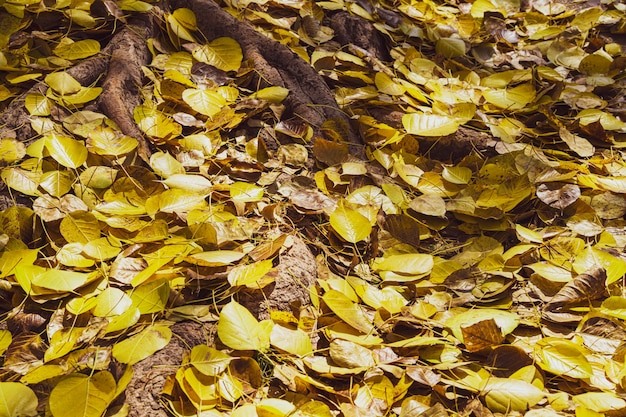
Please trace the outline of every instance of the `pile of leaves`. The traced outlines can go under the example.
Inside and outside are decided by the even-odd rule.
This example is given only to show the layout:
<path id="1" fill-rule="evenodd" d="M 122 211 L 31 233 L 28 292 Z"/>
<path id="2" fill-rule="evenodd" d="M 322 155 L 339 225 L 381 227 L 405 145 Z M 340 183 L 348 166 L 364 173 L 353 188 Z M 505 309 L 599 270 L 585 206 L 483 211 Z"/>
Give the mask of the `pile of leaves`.
<path id="1" fill-rule="evenodd" d="M 163 389 L 163 398 L 173 416 L 323 416 L 569 415 L 586 416 L 621 415 L 626 411 L 625 322 L 626 166 L 622 149 L 626 140 L 624 117 L 626 6 L 611 0 L 597 4 L 504 0 L 392 2 L 296 1 L 226 1 L 221 7 L 275 41 L 288 46 L 325 78 L 362 139 L 367 161 L 351 156 L 344 123 L 333 119 L 318 127 L 282 116 L 290 111 L 282 103 L 291 91 L 281 86 L 258 88 L 251 81 L 254 70 L 233 38 L 205 39 L 190 8 L 163 13 L 156 5 L 138 0 L 64 1 L 6 0 L 0 13 L 1 109 L 25 108 L 34 136 L 24 143 L 5 131 L 0 139 L 0 178 L 13 200 L 32 200 L 0 211 L 0 293 L 2 301 L 0 416 L 123 416 L 132 411 L 122 400 L 136 364 L 169 345 L 172 324 L 185 319 L 217 324 L 217 343 L 192 346 Z M 152 56 L 133 118 L 144 137 L 130 137 L 94 105 L 103 90 L 98 84 L 82 85 L 68 70 L 100 52 L 104 39 L 133 14 L 161 15 L 163 32 L 146 41 Z M 256 318 L 238 297 L 242 291 L 261 291 L 276 281 L 279 257 L 295 239 L 305 239 L 317 257 L 317 284 L 310 288 L 310 304 Z M 329 22 L 338 14 L 348 12 L 388 42 L 387 57 L 362 45 L 340 45 Z M 436 158 L 438 142 L 450 137 L 461 142 L 461 132 L 475 149 L 460 158 Z M 141 140 L 147 138 L 152 154 L 141 154 Z"/>

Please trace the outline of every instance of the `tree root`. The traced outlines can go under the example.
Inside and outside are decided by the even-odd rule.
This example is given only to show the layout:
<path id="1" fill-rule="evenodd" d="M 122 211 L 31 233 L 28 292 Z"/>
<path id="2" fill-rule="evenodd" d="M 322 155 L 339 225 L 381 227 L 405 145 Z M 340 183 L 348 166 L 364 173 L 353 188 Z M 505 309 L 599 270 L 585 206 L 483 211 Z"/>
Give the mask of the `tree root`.
<path id="1" fill-rule="evenodd" d="M 114 121 L 123 133 L 138 140 L 138 156 L 148 164 L 151 153 L 148 144 L 143 134 L 134 121 L 133 112 L 135 107 L 141 104 L 140 89 L 142 85 L 143 74 L 141 66 L 150 63 L 150 53 L 145 42 L 152 29 L 151 25 L 139 26 L 126 27 L 113 39 L 107 74 L 102 84 L 103 91 L 98 100 L 98 105 L 104 114 Z"/>
<path id="2" fill-rule="evenodd" d="M 360 139 L 350 127 L 349 117 L 339 109 L 333 93 L 318 73 L 307 63 L 285 46 L 256 32 L 251 26 L 238 20 L 210 0 L 172 0 L 174 8 L 185 7 L 191 9 L 197 15 L 199 28 L 208 39 L 214 39 L 220 37 L 231 37 L 239 43 L 243 51 L 244 59 L 252 61 L 261 81 L 271 85 L 283 86 L 291 91 L 283 103 L 290 114 L 310 124 L 319 134 L 322 124 L 330 119 L 338 120 L 345 124 L 347 137 L 344 138 L 351 147 L 351 154 L 361 157 L 365 155 Z"/>

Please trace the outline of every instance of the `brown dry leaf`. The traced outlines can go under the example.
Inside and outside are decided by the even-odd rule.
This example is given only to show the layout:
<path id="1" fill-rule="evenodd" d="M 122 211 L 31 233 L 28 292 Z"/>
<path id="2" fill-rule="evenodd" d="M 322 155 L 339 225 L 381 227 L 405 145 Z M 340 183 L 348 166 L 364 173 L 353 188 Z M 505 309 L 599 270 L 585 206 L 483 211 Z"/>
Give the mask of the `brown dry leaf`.
<path id="1" fill-rule="evenodd" d="M 488 319 L 476 323 L 470 326 L 465 327 L 461 327 L 464 343 L 469 352 L 473 353 L 485 350 L 492 347 L 500 345 L 505 340 L 501 330 L 494 319 Z"/>
<path id="2" fill-rule="evenodd" d="M 426 386 L 433 387 L 438 384 L 441 380 L 441 376 L 435 372 L 430 368 L 425 366 L 410 366 L 406 368 L 406 374 L 414 381 Z"/>
<path id="3" fill-rule="evenodd" d="M 405 243 L 407 243 L 417 248 L 420 244 L 420 236 L 423 234 L 428 233 L 428 229 L 423 225 L 419 223 L 411 217 L 405 214 L 394 214 L 385 216 L 383 227 L 386 230 L 395 238 Z"/>
<path id="4" fill-rule="evenodd" d="M 567 284 L 544 306 L 544 310 L 548 311 L 568 306 L 574 305 L 578 303 L 591 301 L 600 297 L 606 293 L 606 269 L 599 267 L 595 267 L 587 272 L 579 275 Z"/>
<path id="5" fill-rule="evenodd" d="M 324 138 L 316 138 L 313 147 L 313 156 L 319 161 L 329 166 L 337 165 L 345 161 L 348 155 L 348 149 L 347 145 L 340 143 L 323 139 Z"/>
<path id="6" fill-rule="evenodd" d="M 565 184 L 557 182 L 553 183 L 545 183 L 538 185 L 536 193 L 538 198 L 543 202 L 551 207 L 562 210 L 575 202 L 581 195 L 580 189 L 577 185 L 571 184 Z"/>
<path id="7" fill-rule="evenodd" d="M 148 263 L 142 258 L 136 258 L 124 256 L 119 256 L 113 263 L 109 272 L 109 277 L 121 283 L 129 285 L 132 281 L 134 277 L 147 267 Z"/>

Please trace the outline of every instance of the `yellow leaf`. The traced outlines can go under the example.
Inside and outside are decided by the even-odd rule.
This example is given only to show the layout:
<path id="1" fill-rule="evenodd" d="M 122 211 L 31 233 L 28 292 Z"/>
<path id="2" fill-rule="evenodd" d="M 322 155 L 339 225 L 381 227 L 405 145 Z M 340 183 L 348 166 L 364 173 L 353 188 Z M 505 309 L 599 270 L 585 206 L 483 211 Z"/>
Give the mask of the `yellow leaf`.
<path id="1" fill-rule="evenodd" d="M 393 271 L 401 274 L 414 275 L 429 274 L 434 265 L 434 260 L 433 256 L 429 254 L 413 253 L 402 254 L 387 256 L 383 258 L 378 258 L 372 262 L 372 269 L 375 271 Z"/>
<path id="2" fill-rule="evenodd" d="M 520 110 L 525 108 L 534 101 L 536 92 L 531 83 L 527 83 L 508 89 L 490 89 L 483 92 L 483 96 L 487 102 L 503 109 L 514 110 Z"/>
<path id="3" fill-rule="evenodd" d="M 185 191 L 204 195 L 209 194 L 212 188 L 212 184 L 210 180 L 201 175 L 183 174 L 173 174 L 168 176 L 163 182 L 166 185 L 171 188 L 180 189 Z"/>
<path id="4" fill-rule="evenodd" d="M 487 406 L 491 411 L 501 413 L 518 412 L 522 412 L 535 405 L 544 398 L 546 394 L 541 390 L 528 382 L 509 378 L 504 378 L 490 377 L 487 382 L 482 391 Z"/>
<path id="5" fill-rule="evenodd" d="M 121 251 L 120 247 L 111 245 L 107 237 L 102 237 L 97 239 L 93 240 L 85 244 L 82 249 L 85 255 L 100 262 L 111 259 L 117 256 Z"/>
<path id="6" fill-rule="evenodd" d="M 218 114 L 227 103 L 225 98 L 217 92 L 209 90 L 197 89 L 187 89 L 183 91 L 182 96 L 183 100 L 194 110 L 206 116 L 212 117 Z"/>
<path id="7" fill-rule="evenodd" d="M 549 337 L 539 340 L 535 345 L 535 357 L 536 361 L 543 370 L 550 372 L 558 376 L 567 376 L 572 378 L 583 379 L 590 378 L 593 374 L 593 369 L 587 358 L 590 352 L 586 349 L 578 345 L 571 341 L 554 337 Z"/>
<path id="8" fill-rule="evenodd" d="M 150 158 L 150 165 L 156 174 L 164 178 L 167 178 L 173 175 L 178 174 L 185 174 L 185 169 L 182 164 L 173 157 L 168 153 L 164 152 L 155 152 Z"/>
<path id="9" fill-rule="evenodd" d="M 295 405 L 291 402 L 282 399 L 276 398 L 266 398 L 256 404 L 258 416 L 285 417 L 292 415 L 295 410 Z"/>
<path id="10" fill-rule="evenodd" d="M 272 86 L 259 90 L 250 96 L 251 98 L 255 98 L 267 101 L 274 104 L 278 104 L 282 102 L 286 98 L 290 91 L 286 88 L 278 86 Z"/>
<path id="11" fill-rule="evenodd" d="M 89 135 L 87 141 L 87 146 L 90 151 L 99 155 L 106 155 L 119 157 L 127 154 L 133 150 L 139 145 L 136 139 L 129 136 L 124 135 L 120 132 L 115 130 L 110 127 L 104 127 L 99 125 L 89 132 Z"/>
<path id="12" fill-rule="evenodd" d="M 40 273 L 33 276 L 31 281 L 33 285 L 40 287 L 62 292 L 73 291 L 91 281 L 97 277 L 97 273 L 85 273 L 67 270 L 48 269 L 42 268 L 45 270 Z M 16 268 L 16 274 L 17 274 L 21 267 Z M 36 266 L 30 266 L 30 268 L 34 268 Z"/>
<path id="13" fill-rule="evenodd" d="M 71 8 L 64 11 L 65 14 L 70 18 L 72 22 L 77 24 L 86 28 L 92 28 L 96 25 L 96 21 L 94 17 L 88 11 L 75 8 Z"/>
<path id="14" fill-rule="evenodd" d="M 441 38 L 437 41 L 435 49 L 437 53 L 442 55 L 447 58 L 452 58 L 464 56 L 466 51 L 466 45 L 464 39 L 454 38 Z"/>
<path id="15" fill-rule="evenodd" d="M 4 139 L 0 139 L 0 160 L 8 163 L 12 163 L 17 161 L 23 158 L 26 154 L 26 148 L 23 143 L 14 139 L 10 138 L 6 138 Z"/>
<path id="16" fill-rule="evenodd" d="M 4 353 L 10 345 L 12 341 L 12 336 L 10 331 L 8 330 L 0 330 L 0 355 L 3 355 Z"/>
<path id="17" fill-rule="evenodd" d="M 84 104 L 92 101 L 96 99 L 102 92 L 102 87 L 83 87 L 76 93 L 72 94 L 68 94 L 56 97 L 55 95 L 49 96 L 65 106 L 76 106 Z"/>
<path id="18" fill-rule="evenodd" d="M 36 395 L 31 388 L 21 383 L 15 382 L 0 382 L 0 417 L 38 416 L 38 400 Z"/>
<path id="19" fill-rule="evenodd" d="M 225 371 L 230 363 L 234 358 L 223 352 L 206 345 L 195 345 L 191 351 L 189 357 L 189 363 L 201 373 L 208 376 L 216 376 Z"/>
<path id="20" fill-rule="evenodd" d="M 610 392 L 589 392 L 582 394 L 576 395 L 572 397 L 573 402 L 578 405 L 599 413 L 609 412 L 626 408 L 626 401 L 623 399 Z"/>
<path id="21" fill-rule="evenodd" d="M 459 124 L 457 120 L 451 116 L 420 113 L 411 113 L 403 115 L 402 122 L 407 133 L 422 136 L 446 136 L 454 133 L 458 130 Z"/>
<path id="22" fill-rule="evenodd" d="M 233 286 L 250 286 L 256 283 L 263 278 L 266 274 L 272 270 L 272 260 L 266 260 L 247 265 L 243 265 L 237 266 L 230 270 L 228 276 L 228 282 Z"/>
<path id="23" fill-rule="evenodd" d="M 161 112 L 156 109 L 146 105 L 138 106 L 134 109 L 134 120 L 145 134 L 154 137 L 164 139 L 179 135 L 182 131 L 182 126 L 166 116 Z"/>
<path id="24" fill-rule="evenodd" d="M 49 87 L 57 93 L 61 95 L 72 94 L 76 93 L 80 91 L 82 86 L 77 80 L 66 72 L 56 72 L 47 75 L 44 80 Z"/>
<path id="25" fill-rule="evenodd" d="M 230 186 L 230 195 L 233 201 L 238 202 L 244 203 L 249 202 L 256 202 L 261 201 L 264 194 L 264 188 L 257 186 L 253 184 L 242 182 L 236 182 Z"/>
<path id="26" fill-rule="evenodd" d="M 610 285 L 622 279 L 626 273 L 626 261 L 607 252 L 594 247 L 589 246 L 576 255 L 573 265 L 574 270 L 580 274 L 585 272 L 596 266 L 604 268 L 607 274 L 606 285 Z"/>
<path id="27" fill-rule="evenodd" d="M 100 43 L 93 39 L 87 39 L 76 41 L 71 40 L 69 37 L 63 37 L 57 46 L 53 49 L 53 53 L 58 57 L 69 60 L 74 60 L 83 59 L 94 55 L 100 52 Z"/>
<path id="28" fill-rule="evenodd" d="M 53 158 L 60 164 L 68 168 L 73 168 L 75 169 L 82 165 L 86 160 L 89 153 L 83 142 L 68 137 L 55 134 L 51 134 L 45 137 L 45 147 Z"/>
<path id="29" fill-rule="evenodd" d="M 63 246 L 56 254 L 56 258 L 62 265 L 66 266 L 82 268 L 87 268 L 92 266 L 95 264 L 94 260 L 85 258 L 82 254 L 83 244 L 76 242 L 74 243 L 69 243 Z"/>
<path id="30" fill-rule="evenodd" d="M 138 286 L 131 292 L 130 296 L 134 306 L 138 309 L 141 314 L 148 314 L 161 312 L 165 309 L 170 293 L 170 287 L 168 281 L 165 279 L 159 279 L 159 280 L 147 282 Z"/>
<path id="31" fill-rule="evenodd" d="M 197 42 L 186 26 L 192 23 L 187 13 L 180 12 L 176 14 L 176 10 L 174 14 L 166 14 L 166 18 L 168 25 L 168 29 L 178 38 L 191 42 Z M 178 43 L 176 39 L 171 38 L 170 34 L 170 38 L 173 43 Z M 180 17 L 184 22 L 179 21 L 176 17 Z M 192 13 L 190 9 L 185 9 Z"/>
<path id="32" fill-rule="evenodd" d="M 113 357 L 118 361 L 125 364 L 132 365 L 150 356 L 167 345 L 171 339 L 172 331 L 166 325 L 151 325 L 139 333 L 123 340 L 117 343 L 113 346 L 112 353 Z"/>
<path id="33" fill-rule="evenodd" d="M 198 29 L 197 26 L 196 17 L 193 11 L 189 9 L 185 8 L 179 8 L 173 11 L 172 15 L 176 20 L 179 23 L 187 29 L 194 31 Z"/>
<path id="34" fill-rule="evenodd" d="M 80 417 L 99 417 L 104 413 L 114 397 L 116 389 L 116 384 L 112 375 L 107 371 L 101 371 L 90 376 L 78 373 L 74 373 L 62 379 L 55 385 L 50 394 L 49 401 L 50 411 L 54 417 L 63 417 L 67 416 Z"/>
<path id="35" fill-rule="evenodd" d="M 254 350 L 262 352 L 267 351 L 270 346 L 271 321 L 269 324 L 258 322 L 250 312 L 246 308 L 234 301 L 231 301 L 224 307 L 220 313 L 218 325 L 218 335 L 221 341 L 227 346 L 236 350 Z"/>
<path id="36" fill-rule="evenodd" d="M 588 157 L 593 156 L 595 151 L 595 147 L 586 139 L 569 131 L 567 128 L 561 127 L 559 131 L 559 135 L 562 140 L 567 144 L 569 148 L 577 154 L 582 157 Z"/>
<path id="37" fill-rule="evenodd" d="M 362 215 L 359 211 L 347 207 L 343 201 L 338 204 L 338 205 L 335 211 L 330 216 L 330 224 L 332 227 L 342 238 L 351 243 L 356 243 L 367 238 L 372 233 L 372 226 L 370 220 L 366 217 Z"/>
<path id="38" fill-rule="evenodd" d="M 365 334 L 375 333 L 374 327 L 371 321 L 367 317 L 359 305 L 350 300 L 350 299 L 340 292 L 335 290 L 329 290 L 324 294 L 322 298 L 324 302 L 339 318 L 357 330 Z"/>
<path id="39" fill-rule="evenodd" d="M 25 98 L 25 106 L 31 116 L 49 116 L 51 111 L 52 103 L 47 97 L 41 94 L 37 93 L 28 93 Z"/>
<path id="40" fill-rule="evenodd" d="M 472 176 L 472 172 L 470 168 L 464 167 L 444 167 L 442 174 L 443 179 L 454 184 L 464 185 L 469 183 Z"/>
<path id="41" fill-rule="evenodd" d="M 227 250 L 220 250 L 216 251 L 210 251 L 193 254 L 187 257 L 186 261 L 203 266 L 215 267 L 228 265 L 239 260 L 245 256 L 243 252 Z"/>
<path id="42" fill-rule="evenodd" d="M 68 214 L 63 218 L 59 227 L 62 235 L 69 243 L 76 242 L 86 244 L 93 240 L 100 238 L 101 232 L 98 220 L 96 218 L 92 213 L 84 211 L 77 211 Z"/>
<path id="43" fill-rule="evenodd" d="M 288 353 L 300 356 L 304 356 L 312 353 L 313 347 L 310 338 L 307 333 L 300 329 L 293 330 L 279 325 L 274 325 L 270 335 L 270 341 L 272 346 Z"/>
<path id="44" fill-rule="evenodd" d="M 402 85 L 398 83 L 386 74 L 382 72 L 377 72 L 375 76 L 375 84 L 378 90 L 382 93 L 387 94 L 393 96 L 399 96 L 405 93 L 406 89 Z"/>
<path id="45" fill-rule="evenodd" d="M 97 303 L 92 313 L 94 316 L 101 317 L 106 317 L 119 315 L 125 312 L 133 303 L 130 297 L 123 291 L 117 288 L 109 287 L 97 296 Z"/>
<path id="46" fill-rule="evenodd" d="M 234 39 L 226 37 L 222 37 L 214 40 L 208 44 L 199 47 L 192 51 L 193 56 L 199 61 L 209 64 L 223 71 L 235 71 L 239 69 L 243 58 L 243 54 L 239 43 Z"/>

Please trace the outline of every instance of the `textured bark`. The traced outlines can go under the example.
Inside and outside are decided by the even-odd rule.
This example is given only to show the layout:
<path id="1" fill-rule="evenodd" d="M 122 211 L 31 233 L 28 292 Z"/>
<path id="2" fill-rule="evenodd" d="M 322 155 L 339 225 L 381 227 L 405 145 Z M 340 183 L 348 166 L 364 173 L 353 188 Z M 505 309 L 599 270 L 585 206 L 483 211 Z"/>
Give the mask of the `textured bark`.
<path id="1" fill-rule="evenodd" d="M 108 65 L 108 70 L 102 85 L 103 91 L 98 100 L 98 104 L 103 113 L 115 122 L 123 133 L 138 140 L 138 155 L 147 163 L 149 162 L 150 152 L 147 141 L 134 121 L 133 114 L 134 108 L 142 103 L 139 91 L 142 85 L 143 74 L 141 67 L 150 63 L 150 54 L 145 41 L 152 30 L 152 26 L 147 22 L 143 25 L 124 28 L 113 40 Z"/>
<path id="2" fill-rule="evenodd" d="M 287 116 L 291 116 L 304 120 L 318 130 L 327 119 L 334 119 L 342 121 L 349 127 L 349 119 L 339 108 L 332 92 L 322 78 L 313 68 L 285 46 L 274 41 L 257 32 L 249 25 L 238 20 L 210 0 L 175 0 L 171 3 L 174 8 L 185 7 L 193 10 L 197 17 L 199 28 L 209 40 L 225 36 L 237 40 L 243 51 L 244 59 L 253 61 L 255 69 L 259 72 L 259 81 L 288 88 L 290 93 L 283 103 L 287 110 Z M 364 158 L 364 151 L 360 140 L 351 128 L 346 139 L 351 146 L 351 153 Z"/>

